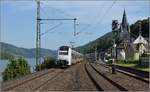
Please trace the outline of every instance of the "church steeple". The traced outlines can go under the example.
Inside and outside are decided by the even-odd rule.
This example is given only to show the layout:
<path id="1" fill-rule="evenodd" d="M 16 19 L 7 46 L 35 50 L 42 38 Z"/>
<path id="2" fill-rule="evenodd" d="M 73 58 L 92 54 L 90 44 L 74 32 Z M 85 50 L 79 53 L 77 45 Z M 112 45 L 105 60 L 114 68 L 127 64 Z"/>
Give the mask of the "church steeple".
<path id="1" fill-rule="evenodd" d="M 128 31 L 129 32 L 130 31 L 129 24 L 128 23 L 126 13 L 124 8 L 124 11 L 122 20 L 121 27 L 122 25 L 122 30 L 120 31 Z"/>
<path id="2" fill-rule="evenodd" d="M 120 39 L 124 42 L 131 42 L 130 29 L 130 27 L 128 23 L 126 13 L 124 9 L 124 11 L 122 21 L 120 27 Z"/>

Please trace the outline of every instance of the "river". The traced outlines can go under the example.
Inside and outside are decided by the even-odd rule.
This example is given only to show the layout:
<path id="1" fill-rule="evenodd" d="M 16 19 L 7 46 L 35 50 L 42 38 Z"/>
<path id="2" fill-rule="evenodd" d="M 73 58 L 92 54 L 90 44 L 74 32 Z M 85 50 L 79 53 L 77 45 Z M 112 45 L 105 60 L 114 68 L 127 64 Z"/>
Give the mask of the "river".
<path id="1" fill-rule="evenodd" d="M 2 81 L 2 72 L 4 72 L 4 71 L 7 66 L 7 64 L 10 62 L 7 60 L 0 60 L 0 81 Z M 34 58 L 26 58 L 27 61 L 30 67 L 31 73 L 33 73 L 35 68 L 36 63 L 36 59 Z M 42 61 L 43 63 L 43 60 Z"/>

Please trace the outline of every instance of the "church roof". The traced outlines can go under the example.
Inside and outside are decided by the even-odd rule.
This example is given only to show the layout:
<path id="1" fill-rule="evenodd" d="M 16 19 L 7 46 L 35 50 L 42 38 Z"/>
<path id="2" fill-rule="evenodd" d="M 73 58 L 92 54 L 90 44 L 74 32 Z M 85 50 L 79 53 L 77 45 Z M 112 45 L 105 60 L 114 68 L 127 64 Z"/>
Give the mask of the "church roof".
<path id="1" fill-rule="evenodd" d="M 140 34 L 135 41 L 134 40 L 133 44 L 143 43 L 144 44 L 148 44 L 148 43 Z"/>
<path id="2" fill-rule="evenodd" d="M 127 19 L 126 13 L 124 9 L 124 11 L 122 21 L 121 25 L 122 29 L 121 27 L 122 31 L 129 31 L 129 25 Z"/>
<path id="3" fill-rule="evenodd" d="M 125 25 L 127 24 L 127 19 L 125 9 L 124 11 L 122 20 L 122 24 L 126 24 Z"/>

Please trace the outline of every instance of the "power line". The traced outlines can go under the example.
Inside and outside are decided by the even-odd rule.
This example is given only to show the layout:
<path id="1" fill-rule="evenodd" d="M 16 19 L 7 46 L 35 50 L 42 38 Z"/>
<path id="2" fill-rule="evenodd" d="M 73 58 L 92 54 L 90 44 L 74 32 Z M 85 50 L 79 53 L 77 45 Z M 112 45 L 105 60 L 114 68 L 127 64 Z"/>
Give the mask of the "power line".
<path id="1" fill-rule="evenodd" d="M 106 18 L 106 14 L 110 11 L 108 10 L 111 10 L 112 6 L 113 7 L 117 0 L 116 0 L 114 1 L 113 2 L 111 5 L 102 16 L 97 23 L 93 24 L 91 24 L 91 26 L 92 28 L 94 24 L 95 25 L 100 24 L 100 26 L 103 20 L 105 16 Z"/>
<path id="2" fill-rule="evenodd" d="M 63 24 L 62 22 L 58 24 L 51 28 L 45 32 L 40 35 L 42 36 L 51 31 Z"/>
<path id="3" fill-rule="evenodd" d="M 113 2 L 110 7 L 109 7 L 101 18 L 100 19 L 98 23 L 97 21 L 97 25 L 99 22 L 102 23 L 102 21 L 106 15 L 109 11 L 110 9 L 111 11 L 111 9 L 116 2 L 118 0 L 113 1 Z"/>
<path id="4" fill-rule="evenodd" d="M 69 14 L 64 11 L 53 7 L 48 7 L 55 10 L 59 12 L 60 13 L 62 13 L 70 17 L 74 17 L 73 16 Z"/>
<path id="5" fill-rule="evenodd" d="M 66 16 L 73 17 L 73 16 L 67 13 L 65 13 L 67 12 L 61 9 L 58 9 L 54 7 L 50 6 L 49 6 L 45 8 L 49 8 L 58 12 L 61 13 L 65 14 Z M 46 14 L 44 10 L 43 9 L 44 14 L 48 15 L 47 14 L 47 12 Z M 44 4 L 43 2 L 42 4 Z M 47 0 L 47 2 L 48 2 L 48 1 Z"/>
<path id="6" fill-rule="evenodd" d="M 86 25 L 88 26 L 86 26 L 76 33 L 76 35 L 80 34 L 81 33 L 86 29 L 92 25 L 88 24 Z"/>

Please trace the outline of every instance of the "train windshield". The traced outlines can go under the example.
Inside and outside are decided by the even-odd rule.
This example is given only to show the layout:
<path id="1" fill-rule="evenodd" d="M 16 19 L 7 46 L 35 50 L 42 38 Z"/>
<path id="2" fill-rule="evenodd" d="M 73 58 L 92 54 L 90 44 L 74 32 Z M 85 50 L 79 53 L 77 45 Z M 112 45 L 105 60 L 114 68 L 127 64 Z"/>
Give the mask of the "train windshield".
<path id="1" fill-rule="evenodd" d="M 61 51 L 68 51 L 69 49 L 69 47 L 67 46 L 63 46 L 58 49 Z"/>
<path id="2" fill-rule="evenodd" d="M 59 49 L 59 55 L 68 55 L 69 47 L 67 46 L 61 46 Z"/>

